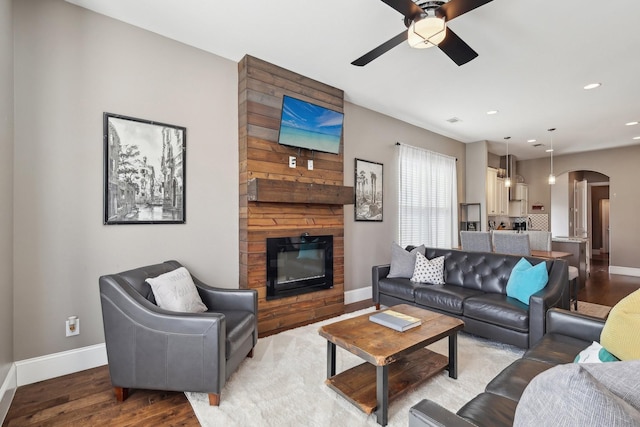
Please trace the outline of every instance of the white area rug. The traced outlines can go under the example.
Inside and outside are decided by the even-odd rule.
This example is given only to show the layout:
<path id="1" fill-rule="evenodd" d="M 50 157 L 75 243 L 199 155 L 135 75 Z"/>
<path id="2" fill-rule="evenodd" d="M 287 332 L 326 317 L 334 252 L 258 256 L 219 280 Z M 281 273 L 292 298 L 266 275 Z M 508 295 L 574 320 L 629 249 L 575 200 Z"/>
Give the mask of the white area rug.
<path id="1" fill-rule="evenodd" d="M 320 325 L 372 311 L 367 309 L 260 339 L 254 350 L 254 357 L 246 359 L 231 377 L 222 392 L 220 407 L 209 406 L 207 394 L 185 392 L 202 426 L 208 427 L 219 426 L 377 426 L 375 415 L 366 415 L 325 385 L 326 373 L 326 340 L 319 336 L 317 331 Z M 455 412 L 469 400 L 483 391 L 487 383 L 504 368 L 522 355 L 523 349 L 460 333 L 458 340 L 458 379 L 454 380 L 444 371 L 391 403 L 389 409 L 389 426 L 407 426 L 409 408 L 424 398 L 428 398 Z M 359 364 L 362 360 L 343 349 L 337 348 L 337 373 Z M 428 347 L 434 351 L 448 355 L 448 339 L 444 339 Z"/>

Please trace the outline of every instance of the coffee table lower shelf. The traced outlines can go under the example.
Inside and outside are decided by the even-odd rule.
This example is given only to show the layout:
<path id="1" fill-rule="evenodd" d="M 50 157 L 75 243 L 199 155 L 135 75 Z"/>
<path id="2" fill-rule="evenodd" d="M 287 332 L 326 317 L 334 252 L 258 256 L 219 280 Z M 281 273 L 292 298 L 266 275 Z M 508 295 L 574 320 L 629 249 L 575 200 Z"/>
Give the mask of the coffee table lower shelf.
<path id="1" fill-rule="evenodd" d="M 388 380 L 389 402 L 406 392 L 414 389 L 420 384 L 448 367 L 448 357 L 423 348 L 411 353 L 395 361 L 388 366 L 389 371 Z M 335 375 L 325 381 L 326 384 L 361 410 L 367 414 L 373 413 L 377 406 L 376 381 L 376 366 L 366 362 Z"/>

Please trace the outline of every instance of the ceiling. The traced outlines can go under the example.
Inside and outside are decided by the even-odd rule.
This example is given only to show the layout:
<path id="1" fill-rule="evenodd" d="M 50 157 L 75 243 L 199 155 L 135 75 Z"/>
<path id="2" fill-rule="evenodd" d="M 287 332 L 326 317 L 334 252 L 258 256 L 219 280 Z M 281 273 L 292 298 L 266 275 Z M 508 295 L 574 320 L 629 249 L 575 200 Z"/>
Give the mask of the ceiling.
<path id="1" fill-rule="evenodd" d="M 592 0 L 495 0 L 449 22 L 449 26 L 480 55 L 460 68 L 438 49 L 412 49 L 403 43 L 364 67 L 351 66 L 352 61 L 405 29 L 401 14 L 379 0 L 263 0 L 253 1 L 189 0 L 66 0 L 72 3 L 235 61 L 248 54 L 344 90 L 346 100 L 465 143 L 485 140 L 489 142 L 489 152 L 505 154 L 504 137 L 510 137 L 509 152 L 522 160 L 550 156 L 545 151 L 551 143 L 549 128 L 558 128 L 553 134 L 554 155 L 639 144 L 640 126 L 624 126 L 628 122 L 640 120 L 640 37 L 637 33 L 640 2 L 629 0 L 596 1 Z M 601 88 L 584 91 L 585 84 L 600 82 Z M 530 138 L 546 146 L 533 147 Z M 498 114 L 488 115 L 489 110 L 498 110 Z"/>

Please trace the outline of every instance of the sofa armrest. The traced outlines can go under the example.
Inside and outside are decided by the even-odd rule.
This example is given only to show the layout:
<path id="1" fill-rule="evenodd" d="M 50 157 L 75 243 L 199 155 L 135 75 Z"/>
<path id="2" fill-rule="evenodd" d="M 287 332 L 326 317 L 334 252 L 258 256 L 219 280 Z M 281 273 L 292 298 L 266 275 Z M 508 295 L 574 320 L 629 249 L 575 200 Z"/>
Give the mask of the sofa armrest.
<path id="1" fill-rule="evenodd" d="M 543 336 L 546 330 L 546 311 L 552 307 L 569 308 L 565 306 L 567 302 L 566 294 L 569 290 L 567 261 L 558 259 L 553 261 L 549 275 L 549 279 L 545 288 L 530 297 L 529 306 L 529 348 L 533 347 Z"/>
<path id="2" fill-rule="evenodd" d="M 547 313 L 547 332 L 565 335 L 587 341 L 599 341 L 601 332 L 605 324 L 605 320 L 594 317 L 556 308 L 552 308 Z"/>
<path id="3" fill-rule="evenodd" d="M 420 427 L 424 426 L 435 427 L 475 427 L 475 424 L 470 422 L 454 413 L 451 412 L 434 402 L 424 399 L 409 409 L 409 427 Z"/>
<path id="4" fill-rule="evenodd" d="M 229 289 L 210 286 L 202 282 L 194 277 L 194 282 L 197 288 L 203 302 L 211 311 L 222 310 L 237 310 L 248 311 L 257 315 L 257 291 L 252 289 Z"/>
<path id="5" fill-rule="evenodd" d="M 372 266 L 372 296 L 373 302 L 377 304 L 380 302 L 379 297 L 379 279 L 384 278 L 389 274 L 390 268 L 390 264 L 385 265 Z"/>

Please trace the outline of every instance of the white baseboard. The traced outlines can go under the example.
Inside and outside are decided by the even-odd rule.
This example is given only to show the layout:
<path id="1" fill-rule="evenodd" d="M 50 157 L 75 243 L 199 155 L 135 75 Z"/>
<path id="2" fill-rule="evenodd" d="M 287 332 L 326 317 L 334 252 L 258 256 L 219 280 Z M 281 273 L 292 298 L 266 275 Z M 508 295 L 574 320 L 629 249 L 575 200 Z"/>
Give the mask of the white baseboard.
<path id="1" fill-rule="evenodd" d="M 104 343 L 95 345 L 71 350 L 15 362 L 17 373 L 17 386 L 31 384 L 36 382 L 61 376 L 100 366 L 106 365 L 107 361 L 106 348 Z"/>
<path id="2" fill-rule="evenodd" d="M 0 424 L 3 424 L 13 399 L 17 386 L 16 372 L 16 368 L 15 364 L 12 364 L 8 373 L 0 388 Z"/>
<path id="3" fill-rule="evenodd" d="M 367 287 L 355 289 L 356 290 L 346 291 L 344 294 L 344 303 L 349 304 L 361 301 L 372 298 L 372 290 L 371 286 L 367 286 Z"/>
<path id="4" fill-rule="evenodd" d="M 609 273 L 612 274 L 626 275 L 629 276 L 640 277 L 640 268 L 623 267 L 617 266 L 609 266 Z"/>

